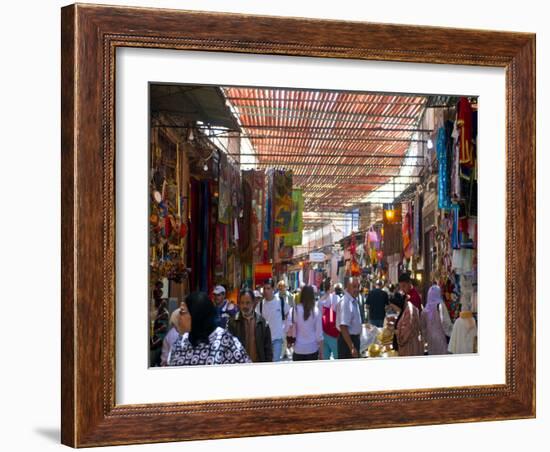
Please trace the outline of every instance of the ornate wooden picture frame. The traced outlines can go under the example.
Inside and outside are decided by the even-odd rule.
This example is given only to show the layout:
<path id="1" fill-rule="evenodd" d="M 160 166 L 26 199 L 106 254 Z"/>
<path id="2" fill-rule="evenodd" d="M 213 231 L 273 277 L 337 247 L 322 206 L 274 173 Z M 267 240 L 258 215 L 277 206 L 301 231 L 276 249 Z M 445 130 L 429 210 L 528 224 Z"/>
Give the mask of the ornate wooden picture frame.
<path id="1" fill-rule="evenodd" d="M 62 383 L 62 443 L 77 447 L 296 433 L 535 417 L 535 38 L 533 34 L 365 23 L 85 5 L 76 4 L 62 8 Z M 506 274 L 501 278 L 506 287 L 506 382 L 500 385 L 334 394 L 253 399 L 135 405 L 116 405 L 115 400 L 115 110 L 115 52 L 118 47 L 137 47 L 334 58 L 501 67 L 506 70 Z M 227 429 L 227 418 L 238 416 L 239 429 Z M 331 424 L 308 421 L 324 417 L 330 408 Z"/>

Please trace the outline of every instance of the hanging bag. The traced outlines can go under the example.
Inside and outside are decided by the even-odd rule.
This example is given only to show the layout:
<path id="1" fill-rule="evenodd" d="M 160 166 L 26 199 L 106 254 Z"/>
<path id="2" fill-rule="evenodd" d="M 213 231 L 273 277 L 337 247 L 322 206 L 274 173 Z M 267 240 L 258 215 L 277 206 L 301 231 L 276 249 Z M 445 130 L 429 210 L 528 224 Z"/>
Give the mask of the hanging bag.
<path id="1" fill-rule="evenodd" d="M 367 242 L 370 244 L 377 244 L 379 241 L 377 233 L 375 232 L 373 226 L 372 228 L 372 225 L 367 234 L 368 238 Z"/>

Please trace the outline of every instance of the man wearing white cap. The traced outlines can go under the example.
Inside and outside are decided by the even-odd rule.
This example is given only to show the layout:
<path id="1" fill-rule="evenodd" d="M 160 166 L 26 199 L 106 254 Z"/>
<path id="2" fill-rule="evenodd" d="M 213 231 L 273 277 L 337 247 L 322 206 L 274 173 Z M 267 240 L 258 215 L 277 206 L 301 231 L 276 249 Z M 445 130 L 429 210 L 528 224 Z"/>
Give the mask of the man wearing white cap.
<path id="1" fill-rule="evenodd" d="M 226 291 L 224 287 L 219 285 L 214 288 L 213 292 L 214 296 L 214 302 L 216 309 L 217 316 L 216 317 L 216 325 L 222 328 L 226 329 L 228 321 L 230 317 L 234 317 L 238 311 L 238 307 L 226 299 Z"/>

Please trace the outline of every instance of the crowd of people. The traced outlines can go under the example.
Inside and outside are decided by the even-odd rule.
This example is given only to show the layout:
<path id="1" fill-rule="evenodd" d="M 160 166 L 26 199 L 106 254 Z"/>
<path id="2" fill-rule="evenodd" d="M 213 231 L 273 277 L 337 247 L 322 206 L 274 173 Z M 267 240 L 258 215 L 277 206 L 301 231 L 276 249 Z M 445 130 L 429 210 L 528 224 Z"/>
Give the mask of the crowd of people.
<path id="1" fill-rule="evenodd" d="M 398 286 L 379 280 L 367 292 L 357 277 L 347 278 L 344 285 L 324 279 L 319 290 L 314 286 L 304 285 L 292 295 L 282 280 L 275 286 L 273 279 L 267 279 L 263 285 L 255 290 L 246 288 L 241 291 L 236 305 L 227 299 L 224 286 L 215 286 L 212 301 L 206 293 L 194 292 L 169 316 L 166 306 L 160 303 L 155 325 L 165 333 L 156 335 L 158 354 L 154 354 L 152 365 L 169 366 L 261 362 L 275 362 L 283 360 L 299 361 L 356 358 L 361 356 L 361 333 L 366 324 L 379 328 L 389 328 L 392 332 L 392 349 L 398 356 L 412 356 L 446 354 L 452 326 L 439 286 L 433 285 L 428 291 L 426 303 L 422 303 L 421 297 L 406 273 L 399 277 Z"/>

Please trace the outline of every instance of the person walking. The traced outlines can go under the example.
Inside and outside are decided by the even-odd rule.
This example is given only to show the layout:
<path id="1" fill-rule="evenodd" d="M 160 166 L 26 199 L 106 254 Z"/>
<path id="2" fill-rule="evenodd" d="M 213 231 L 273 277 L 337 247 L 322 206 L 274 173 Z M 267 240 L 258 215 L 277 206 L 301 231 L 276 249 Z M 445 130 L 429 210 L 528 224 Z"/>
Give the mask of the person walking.
<path id="1" fill-rule="evenodd" d="M 280 280 L 277 285 L 277 292 L 275 293 L 275 297 L 284 300 L 288 305 L 291 309 L 295 305 L 295 301 L 293 296 L 287 288 L 286 284 L 284 280 Z M 283 336 L 283 343 L 282 348 L 283 352 L 283 356 L 292 357 L 292 344 L 287 343 L 287 339 L 286 336 Z"/>
<path id="2" fill-rule="evenodd" d="M 187 307 L 184 302 L 182 302 L 179 309 L 175 309 L 170 316 L 170 323 L 172 327 L 168 332 L 163 341 L 160 366 L 167 366 L 168 355 L 173 345 L 180 336 L 184 333 L 190 331 L 191 321 Z"/>
<path id="3" fill-rule="evenodd" d="M 301 361 L 322 359 L 323 335 L 321 312 L 315 302 L 315 296 L 313 287 L 308 285 L 302 288 L 300 297 L 301 303 L 291 309 L 287 322 L 288 322 L 287 330 L 294 330 L 295 340 L 294 351 L 292 357 L 293 361 Z"/>
<path id="4" fill-rule="evenodd" d="M 399 314 L 394 326 L 393 349 L 398 352 L 398 356 L 418 356 L 424 354 L 423 345 L 421 334 L 419 314 L 418 309 L 414 306 L 412 302 L 408 300 L 406 295 L 401 292 L 396 292 L 390 302 L 391 307 Z"/>
<path id="5" fill-rule="evenodd" d="M 332 355 L 333 359 L 338 359 L 338 347 L 337 343 L 339 332 L 336 326 L 336 310 L 337 304 L 343 294 L 338 295 L 336 292 L 330 292 L 330 280 L 326 279 L 323 283 L 324 294 L 319 300 L 318 304 L 319 309 L 322 314 L 323 346 L 322 359 L 328 360 Z"/>
<path id="6" fill-rule="evenodd" d="M 367 323 L 368 316 L 367 299 L 368 294 L 370 290 L 366 284 L 360 287 L 359 292 L 357 298 L 361 320 L 361 324 L 364 325 Z"/>
<path id="7" fill-rule="evenodd" d="M 268 278 L 265 282 L 263 288 L 263 299 L 256 307 L 256 313 L 265 318 L 270 328 L 274 363 L 280 361 L 282 357 L 283 337 L 286 337 L 286 319 L 290 309 L 288 303 L 283 299 L 274 296 L 274 283 L 272 278 Z"/>
<path id="8" fill-rule="evenodd" d="M 170 351 L 167 361 L 169 366 L 204 365 L 230 364 L 237 363 L 250 363 L 251 359 L 240 341 L 225 329 L 216 325 L 216 308 L 205 292 L 193 292 L 186 298 L 185 303 L 188 309 L 191 320 L 191 327 L 190 332 L 184 334 L 177 339 Z"/>
<path id="9" fill-rule="evenodd" d="M 214 302 L 216 309 L 216 325 L 223 328 L 227 328 L 227 324 L 229 319 L 235 316 L 238 310 L 236 306 L 233 303 L 226 299 L 226 291 L 224 287 L 219 285 L 214 288 L 213 292 L 214 298 Z"/>
<path id="10" fill-rule="evenodd" d="M 452 323 L 447 309 L 441 297 L 441 290 L 439 286 L 434 284 L 428 291 L 426 305 L 424 309 L 421 313 L 420 318 L 422 336 L 427 343 L 428 355 L 434 355 L 447 354 L 448 342 L 452 332 Z"/>
<path id="11" fill-rule="evenodd" d="M 240 292 L 238 304 L 239 311 L 234 318 L 230 318 L 228 322 L 228 331 L 239 339 L 253 362 L 270 362 L 273 360 L 272 351 L 272 343 L 270 330 L 266 320 L 255 311 L 255 293 L 250 289 L 244 289 Z"/>
<path id="12" fill-rule="evenodd" d="M 338 302 L 337 309 L 336 326 L 339 330 L 338 345 L 338 359 L 346 359 L 359 357 L 360 343 L 360 337 L 362 328 L 359 304 L 357 298 L 359 294 L 360 284 L 358 277 L 348 277 L 346 280 L 346 287 L 343 298 Z"/>
<path id="13" fill-rule="evenodd" d="M 386 313 L 386 308 L 389 304 L 389 298 L 387 293 L 382 289 L 383 285 L 383 280 L 377 280 L 374 287 L 369 293 L 366 300 L 366 303 L 368 307 L 369 317 L 369 323 L 382 329 Z"/>
<path id="14" fill-rule="evenodd" d="M 404 273 L 399 276 L 398 280 L 400 289 L 406 295 L 409 297 L 409 301 L 417 308 L 419 312 L 422 311 L 422 303 L 421 298 L 418 292 L 414 286 L 413 287 L 412 281 L 408 273 Z"/>
<path id="15" fill-rule="evenodd" d="M 281 297 L 283 298 L 285 302 L 290 306 L 288 307 L 293 307 L 295 304 L 294 300 L 294 296 L 292 295 L 288 289 L 284 280 L 282 280 L 278 282 L 277 286 L 278 292 L 277 290 L 276 296 Z"/>

